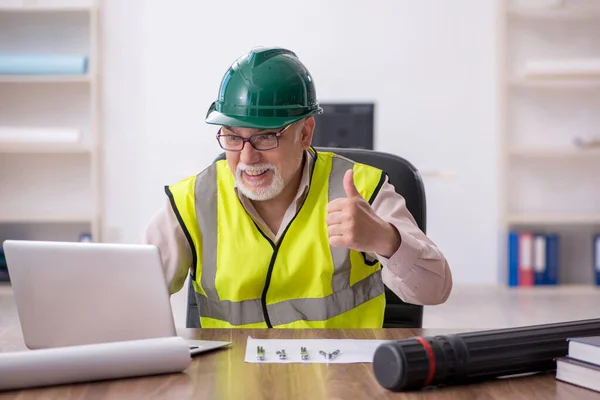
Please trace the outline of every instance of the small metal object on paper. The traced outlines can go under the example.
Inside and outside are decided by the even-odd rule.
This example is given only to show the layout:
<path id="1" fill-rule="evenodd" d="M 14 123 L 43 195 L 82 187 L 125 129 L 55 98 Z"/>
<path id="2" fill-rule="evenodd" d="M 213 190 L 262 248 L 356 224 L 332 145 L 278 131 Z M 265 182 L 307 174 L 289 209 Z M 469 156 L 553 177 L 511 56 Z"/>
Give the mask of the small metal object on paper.
<path id="1" fill-rule="evenodd" d="M 285 350 L 282 349 L 282 350 L 275 351 L 277 352 L 275 353 L 279 355 L 279 359 L 281 360 L 285 360 L 286 358 Z"/>
<path id="2" fill-rule="evenodd" d="M 325 359 L 330 360 L 335 357 L 340 353 L 340 350 L 338 349 L 331 353 L 328 353 L 324 351 L 319 351 L 319 355 L 320 353 Z"/>
<path id="3" fill-rule="evenodd" d="M 245 362 L 250 363 L 299 363 L 303 364 L 316 363 L 331 364 L 346 363 L 372 363 L 375 351 L 382 344 L 388 341 L 369 339 L 362 340 L 354 339 L 309 339 L 305 338 L 297 339 L 256 339 L 248 336 L 246 349 Z M 264 347 L 264 361 L 257 360 L 256 346 Z M 275 352 L 285 349 L 285 359 Z"/>
<path id="4" fill-rule="evenodd" d="M 331 353 L 329 353 L 328 358 L 331 359 L 337 356 L 340 352 L 340 350 L 338 349 Z"/>
<path id="5" fill-rule="evenodd" d="M 306 348 L 307 347 L 301 347 L 301 359 L 304 360 L 308 360 L 308 354 Z"/>
<path id="6" fill-rule="evenodd" d="M 265 357 L 264 354 L 264 348 L 261 346 L 257 346 L 257 360 L 262 361 L 264 361 Z"/>

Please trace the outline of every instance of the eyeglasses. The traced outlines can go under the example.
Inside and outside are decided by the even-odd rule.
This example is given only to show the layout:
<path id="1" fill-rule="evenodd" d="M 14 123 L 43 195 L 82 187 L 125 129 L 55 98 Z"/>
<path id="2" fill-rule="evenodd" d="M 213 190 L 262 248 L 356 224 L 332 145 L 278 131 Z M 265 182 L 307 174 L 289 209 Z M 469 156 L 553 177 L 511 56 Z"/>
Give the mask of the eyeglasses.
<path id="1" fill-rule="evenodd" d="M 223 128 L 220 128 L 217 134 L 217 140 L 221 148 L 227 151 L 242 151 L 247 141 L 255 149 L 259 151 L 263 151 L 275 149 L 279 146 L 279 137 L 293 124 L 289 124 L 277 132 L 268 132 L 256 134 L 248 138 L 244 138 L 238 135 L 228 133 L 222 134 Z"/>

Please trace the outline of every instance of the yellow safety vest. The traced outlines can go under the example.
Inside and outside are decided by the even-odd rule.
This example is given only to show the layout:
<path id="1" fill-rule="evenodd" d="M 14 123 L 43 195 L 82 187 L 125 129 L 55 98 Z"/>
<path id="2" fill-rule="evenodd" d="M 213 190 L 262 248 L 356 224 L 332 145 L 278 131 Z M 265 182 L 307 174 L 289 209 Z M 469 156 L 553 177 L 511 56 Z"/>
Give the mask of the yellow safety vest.
<path id="1" fill-rule="evenodd" d="M 385 304 L 384 286 L 379 261 L 368 261 L 364 253 L 329 245 L 325 206 L 334 199 L 346 196 L 343 186 L 343 176 L 348 169 L 353 168 L 355 185 L 362 197 L 372 202 L 384 181 L 385 174 L 379 169 L 351 161 L 333 153 L 313 151 L 308 152 L 314 159 L 311 181 L 306 199 L 278 242 L 274 243 L 265 236 L 243 207 L 234 189 L 235 179 L 224 159 L 213 163 L 199 174 L 165 188 L 177 217 L 190 244 L 193 256 L 191 271 L 202 327 L 227 328 L 378 328 L 382 327 Z"/>

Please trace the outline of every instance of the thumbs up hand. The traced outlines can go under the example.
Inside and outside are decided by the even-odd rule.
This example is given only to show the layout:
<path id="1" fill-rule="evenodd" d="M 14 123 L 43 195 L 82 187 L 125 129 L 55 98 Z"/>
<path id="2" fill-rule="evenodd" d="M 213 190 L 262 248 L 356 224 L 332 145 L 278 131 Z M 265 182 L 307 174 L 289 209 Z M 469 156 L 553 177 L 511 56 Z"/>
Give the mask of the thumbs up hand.
<path id="1" fill-rule="evenodd" d="M 353 170 L 349 170 L 345 173 L 343 184 L 347 198 L 335 199 L 328 204 L 326 221 L 328 226 L 329 242 L 332 247 L 345 247 L 362 252 L 374 252 L 388 258 L 394 254 L 400 245 L 401 237 L 395 227 L 379 218 L 369 204 L 359 193 L 354 183 Z"/>
<path id="2" fill-rule="evenodd" d="M 356 187 L 354 183 L 353 174 L 353 170 L 351 169 L 347 170 L 344 176 L 343 184 L 345 191 L 346 194 L 348 198 L 362 198 Z"/>

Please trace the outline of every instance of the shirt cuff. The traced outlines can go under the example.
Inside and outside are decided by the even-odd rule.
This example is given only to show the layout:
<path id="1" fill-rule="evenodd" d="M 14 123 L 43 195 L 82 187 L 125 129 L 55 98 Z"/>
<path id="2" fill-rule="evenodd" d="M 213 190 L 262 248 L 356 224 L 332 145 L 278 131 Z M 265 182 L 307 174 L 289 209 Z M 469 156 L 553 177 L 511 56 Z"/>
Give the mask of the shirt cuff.
<path id="1" fill-rule="evenodd" d="M 387 258 L 377 253 L 374 253 L 382 265 L 382 266 L 387 267 L 399 266 L 406 266 L 410 267 L 416 264 L 423 251 L 424 245 L 418 240 L 409 234 L 404 233 L 396 227 L 401 237 L 401 244 L 395 253 L 389 258 Z M 397 274 L 398 271 L 393 271 Z"/>

